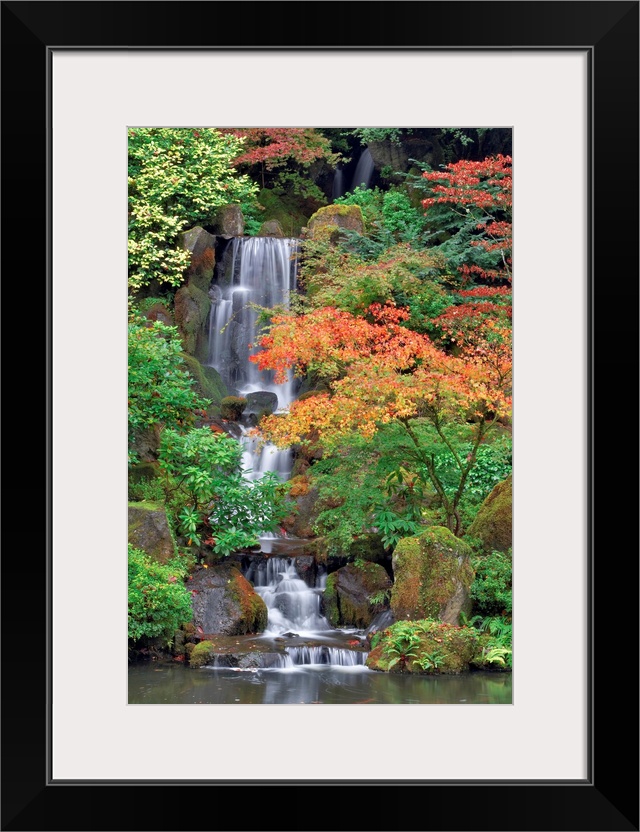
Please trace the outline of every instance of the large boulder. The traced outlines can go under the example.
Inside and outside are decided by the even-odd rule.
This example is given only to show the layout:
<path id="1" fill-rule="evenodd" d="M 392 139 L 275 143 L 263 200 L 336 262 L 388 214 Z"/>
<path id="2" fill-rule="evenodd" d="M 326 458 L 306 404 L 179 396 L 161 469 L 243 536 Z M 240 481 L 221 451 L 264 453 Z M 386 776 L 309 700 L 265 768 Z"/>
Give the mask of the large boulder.
<path id="1" fill-rule="evenodd" d="M 378 564 L 366 563 L 360 565 L 349 564 L 328 575 L 324 598 L 325 616 L 334 627 L 354 627 L 363 629 L 369 627 L 377 613 L 386 605 L 386 596 L 391 586 L 391 581 L 385 569 Z"/>
<path id="2" fill-rule="evenodd" d="M 246 580 L 237 567 L 231 563 L 223 563 L 207 569 L 203 568 L 192 576 L 187 585 L 192 594 L 192 604 L 195 626 L 201 628 L 205 634 L 241 635 L 247 633 L 259 633 L 265 629 L 268 617 L 267 607 L 262 599 L 254 590 L 250 582 Z"/>
<path id="3" fill-rule="evenodd" d="M 459 624 L 460 613 L 471 614 L 471 603 L 470 588 L 474 578 L 474 572 L 470 562 L 471 549 L 467 544 L 457 538 L 445 527 L 435 526 L 427 529 L 419 535 L 400 540 L 394 551 L 392 561 L 394 580 L 391 596 L 391 609 L 397 621 L 431 618 L 455 625 Z"/>
<path id="4" fill-rule="evenodd" d="M 483 548 L 487 551 L 494 550 L 504 552 L 508 551 L 512 546 L 512 475 L 496 485 L 480 507 L 477 515 L 468 530 L 469 536 L 480 540 Z"/>
<path id="5" fill-rule="evenodd" d="M 199 288 L 194 283 L 180 287 L 175 296 L 174 303 L 174 317 L 180 333 L 184 350 L 189 354 L 203 361 L 208 358 L 208 337 L 205 331 L 205 325 L 208 319 L 211 302 L 206 292 Z"/>
<path id="6" fill-rule="evenodd" d="M 320 239 L 329 240 L 333 242 L 338 239 L 340 229 L 352 230 L 360 234 L 364 234 L 364 220 L 360 206 L 354 205 L 347 205 L 333 204 L 321 208 L 313 214 L 309 222 L 307 230 L 307 237 L 311 239 Z"/>
<path id="7" fill-rule="evenodd" d="M 245 414 L 270 414 L 277 410 L 278 406 L 278 397 L 275 393 L 267 391 L 257 391 L 246 394 L 246 407 L 244 411 Z"/>
<path id="8" fill-rule="evenodd" d="M 280 223 L 277 219 L 271 219 L 262 223 L 257 236 L 263 236 L 280 238 L 284 238 L 285 236 L 283 229 Z"/>
<path id="9" fill-rule="evenodd" d="M 365 662 L 368 669 L 396 673 L 431 674 L 457 674 L 468 671 L 472 665 L 483 667 L 482 648 L 488 641 L 476 628 L 457 626 L 431 620 L 398 622 L 374 634 L 371 640 L 372 648 Z"/>
<path id="10" fill-rule="evenodd" d="M 213 233 L 217 235 L 228 236 L 243 236 L 245 223 L 243 214 L 239 205 L 224 205 L 215 210 L 211 217 L 209 224 Z"/>
<path id="11" fill-rule="evenodd" d="M 128 505 L 128 542 L 135 547 L 144 551 L 155 560 L 164 564 L 176 554 L 175 543 L 168 522 L 166 512 L 163 506 L 149 501 L 136 503 L 131 501 Z"/>
<path id="12" fill-rule="evenodd" d="M 196 226 L 180 235 L 180 246 L 191 253 L 191 261 L 185 273 L 187 285 L 194 285 L 202 291 L 207 292 L 213 278 L 216 259 L 216 252 L 217 238 L 200 227 Z"/>

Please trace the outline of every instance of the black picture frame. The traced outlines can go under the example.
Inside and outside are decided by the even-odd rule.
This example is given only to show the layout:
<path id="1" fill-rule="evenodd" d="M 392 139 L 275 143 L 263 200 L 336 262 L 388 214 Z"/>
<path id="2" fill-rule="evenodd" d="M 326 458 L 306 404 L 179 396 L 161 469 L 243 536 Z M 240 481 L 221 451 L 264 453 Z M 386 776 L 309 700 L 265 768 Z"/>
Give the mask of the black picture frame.
<path id="1" fill-rule="evenodd" d="M 631 483 L 637 481 L 636 444 L 637 405 L 627 395 L 637 381 L 638 239 L 638 2 L 421 2 L 133 2 L 2 2 L 3 220 L 5 239 L 2 256 L 7 319 L 16 322 L 17 305 L 26 290 L 41 298 L 40 315 L 29 314 L 28 331 L 42 333 L 47 360 L 25 380 L 24 363 L 12 358 L 17 343 L 10 337 L 5 382 L 12 404 L 7 434 L 48 439 L 27 473 L 8 476 L 7 495 L 26 507 L 29 519 L 16 530 L 14 511 L 6 514 L 8 544 L 3 557 L 2 830 L 317 830 L 599 830 L 638 830 L 638 595 L 637 501 Z M 50 288 L 49 68 L 52 49 L 179 48 L 402 49 L 585 49 L 589 52 L 591 89 L 590 182 L 591 261 L 589 265 L 590 482 L 589 591 L 590 718 L 588 778 L 583 782 L 490 780 L 466 781 L 243 781 L 220 784 L 203 781 L 56 782 L 49 779 L 51 503 L 51 375 Z M 557 181 L 550 181 L 550 198 L 562 198 L 562 151 L 559 147 Z M 546 649 L 562 651 L 562 633 L 543 633 Z M 307 27 L 300 21 L 317 13 L 323 24 Z"/>

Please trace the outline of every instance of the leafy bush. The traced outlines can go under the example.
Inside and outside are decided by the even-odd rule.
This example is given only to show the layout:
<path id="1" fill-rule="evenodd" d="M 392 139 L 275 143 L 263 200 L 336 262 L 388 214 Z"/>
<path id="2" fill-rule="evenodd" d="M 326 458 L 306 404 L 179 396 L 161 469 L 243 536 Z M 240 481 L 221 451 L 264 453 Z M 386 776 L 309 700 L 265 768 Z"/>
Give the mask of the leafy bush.
<path id="1" fill-rule="evenodd" d="M 129 217 L 129 285 L 134 292 L 156 280 L 161 284 L 180 285 L 191 254 L 176 246 L 180 232 L 209 218 L 213 209 L 222 205 L 246 201 L 257 189 L 246 176 L 237 175 L 232 162 L 241 153 L 242 140 L 211 128 L 140 128 L 129 129 L 128 153 Z"/>
<path id="2" fill-rule="evenodd" d="M 190 595 L 183 582 L 186 572 L 184 562 L 176 559 L 164 565 L 156 562 L 143 551 L 128 545 L 128 637 L 136 642 L 144 637 L 153 638 L 162 638 L 166 644 L 170 644 L 176 629 L 191 619 L 192 615 Z"/>
<path id="3" fill-rule="evenodd" d="M 475 579 L 471 587 L 471 594 L 474 604 L 474 612 L 484 616 L 510 615 L 512 611 L 512 558 L 511 551 L 505 553 L 494 551 L 490 555 L 476 557 L 473 561 L 473 566 L 476 573 Z"/>
<path id="4" fill-rule="evenodd" d="M 128 334 L 128 406 L 130 443 L 134 443 L 136 432 L 152 426 L 177 427 L 189 421 L 194 409 L 207 407 L 210 402 L 197 396 L 193 389 L 194 382 L 184 365 L 182 348 L 177 329 L 157 321 L 150 325 L 145 321 L 135 319 L 129 323 Z M 135 461 L 135 454 L 131 453 L 130 461 Z"/>
<path id="5" fill-rule="evenodd" d="M 188 540 L 189 545 L 203 542 L 217 554 L 225 556 L 235 551 L 255 545 L 261 532 L 271 532 L 277 529 L 285 514 L 283 491 L 278 475 L 269 473 L 253 484 L 243 477 L 241 467 L 241 449 L 239 443 L 225 434 L 213 433 L 207 428 L 198 428 L 182 434 L 174 430 L 164 430 L 159 453 L 159 464 L 164 473 L 164 489 L 172 509 L 177 516 L 178 529 Z"/>

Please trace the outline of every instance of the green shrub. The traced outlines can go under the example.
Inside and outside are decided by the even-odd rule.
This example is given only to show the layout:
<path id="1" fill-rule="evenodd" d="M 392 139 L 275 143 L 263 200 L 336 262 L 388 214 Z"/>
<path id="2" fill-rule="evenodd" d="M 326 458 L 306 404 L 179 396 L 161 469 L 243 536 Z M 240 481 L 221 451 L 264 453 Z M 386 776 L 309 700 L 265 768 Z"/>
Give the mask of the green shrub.
<path id="1" fill-rule="evenodd" d="M 189 593 L 183 581 L 187 569 L 181 560 L 173 560 L 164 565 L 158 563 L 141 550 L 129 544 L 128 549 L 128 637 L 136 642 L 144 637 L 153 638 L 162 638 L 166 644 L 170 644 L 176 629 L 191 619 L 192 611 Z"/>
<path id="2" fill-rule="evenodd" d="M 510 550 L 506 553 L 494 551 L 487 555 L 477 557 L 472 560 L 476 576 L 471 588 L 471 594 L 474 605 L 474 612 L 484 616 L 509 615 L 512 611 L 512 556 Z"/>

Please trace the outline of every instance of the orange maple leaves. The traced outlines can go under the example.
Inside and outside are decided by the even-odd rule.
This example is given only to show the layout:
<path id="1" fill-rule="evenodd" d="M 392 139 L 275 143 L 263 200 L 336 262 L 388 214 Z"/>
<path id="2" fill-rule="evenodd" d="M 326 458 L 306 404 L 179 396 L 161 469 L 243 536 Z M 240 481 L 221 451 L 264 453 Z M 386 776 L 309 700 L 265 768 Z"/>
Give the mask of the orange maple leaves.
<path id="1" fill-rule="evenodd" d="M 370 439 L 381 424 L 422 416 L 441 420 L 463 415 L 467 418 L 490 419 L 509 416 L 511 405 L 510 391 L 511 351 L 509 329 L 490 319 L 483 324 L 484 335 L 479 334 L 461 349 L 459 355 L 451 356 L 436 347 L 426 335 L 414 332 L 401 325 L 408 317 L 407 311 L 389 303 L 370 305 L 366 319 L 328 306 L 300 316 L 284 315 L 274 318 L 272 329 L 260 342 L 261 350 L 253 359 L 261 369 L 274 369 L 280 380 L 291 367 L 299 375 L 312 372 L 329 382 L 329 391 L 293 403 L 289 415 L 268 417 L 261 424 L 262 431 L 276 444 L 287 445 L 303 442 L 313 433 L 326 445 L 331 446 L 355 431 Z"/>

